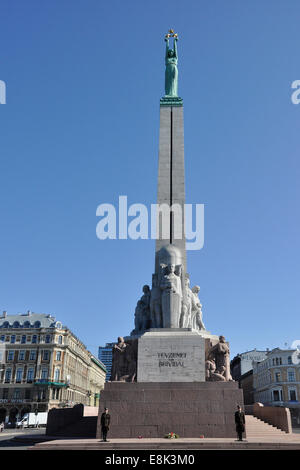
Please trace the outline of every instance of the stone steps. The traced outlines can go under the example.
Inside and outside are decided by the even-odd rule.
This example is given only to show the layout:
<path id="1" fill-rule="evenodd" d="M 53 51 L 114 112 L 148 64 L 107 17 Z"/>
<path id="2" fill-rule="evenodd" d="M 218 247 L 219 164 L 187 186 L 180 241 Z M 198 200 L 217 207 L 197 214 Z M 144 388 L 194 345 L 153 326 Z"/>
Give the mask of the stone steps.
<path id="1" fill-rule="evenodd" d="M 250 415 L 245 415 L 246 427 L 246 434 L 247 438 L 258 438 L 263 437 L 261 438 L 270 437 L 284 439 L 289 438 L 290 435 L 279 429 L 267 423 L 266 423 L 255 417 Z"/>

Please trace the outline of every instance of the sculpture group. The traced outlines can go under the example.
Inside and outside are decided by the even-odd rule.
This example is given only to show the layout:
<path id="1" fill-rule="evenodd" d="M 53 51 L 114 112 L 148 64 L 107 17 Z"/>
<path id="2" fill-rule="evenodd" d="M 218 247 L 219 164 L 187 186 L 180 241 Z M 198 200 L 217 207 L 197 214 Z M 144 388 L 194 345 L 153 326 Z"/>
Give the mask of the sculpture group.
<path id="1" fill-rule="evenodd" d="M 210 348 L 207 355 L 206 366 L 206 381 L 232 381 L 232 378 L 230 372 L 229 347 L 225 340 L 224 336 L 219 336 L 219 342 Z"/>
<path id="2" fill-rule="evenodd" d="M 152 275 L 152 289 L 147 285 L 143 285 L 143 295 L 137 303 L 135 311 L 135 327 L 131 334 L 133 336 L 139 335 L 151 328 L 192 328 L 196 330 L 205 330 L 205 326 L 202 318 L 202 307 L 198 295 L 201 288 L 197 285 L 190 289 L 190 281 L 187 273 L 185 273 L 182 264 L 176 264 L 176 251 L 173 247 L 170 254 L 167 247 L 160 251 L 164 262 L 160 262 L 158 272 Z M 170 255 L 166 265 L 166 252 Z M 158 256 L 160 259 L 160 252 Z"/>
<path id="3" fill-rule="evenodd" d="M 111 381 L 116 382 L 132 382 L 136 381 L 137 367 L 137 339 L 125 343 L 123 336 L 118 338 L 118 343 L 114 345 L 112 352 L 112 362 Z M 224 336 L 220 336 L 218 342 L 210 348 L 206 354 L 205 368 L 206 370 L 205 381 L 233 381 L 230 372 L 229 349 L 228 343 L 226 343 Z"/>
<path id="4" fill-rule="evenodd" d="M 125 342 L 123 337 L 118 337 L 118 343 L 113 346 L 112 353 L 112 360 L 111 381 L 123 382 L 134 382 L 136 378 L 136 367 L 137 363 L 136 346 L 136 341 L 131 344 Z"/>

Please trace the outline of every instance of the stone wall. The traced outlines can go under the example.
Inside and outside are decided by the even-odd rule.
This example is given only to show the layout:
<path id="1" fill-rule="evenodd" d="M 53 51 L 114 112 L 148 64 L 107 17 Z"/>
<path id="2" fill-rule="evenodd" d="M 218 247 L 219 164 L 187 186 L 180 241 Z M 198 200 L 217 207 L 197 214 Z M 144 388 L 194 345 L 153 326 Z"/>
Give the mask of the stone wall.
<path id="1" fill-rule="evenodd" d="M 75 424 L 77 422 L 83 417 L 84 409 L 84 405 L 79 404 L 71 408 L 66 408 L 58 409 L 54 408 L 49 411 L 48 415 L 46 431 L 46 435 L 50 435 L 51 436 L 56 434 L 56 432 L 66 427 L 71 424 Z"/>
<path id="2" fill-rule="evenodd" d="M 278 428 L 287 433 L 291 433 L 292 431 L 290 410 L 287 408 L 281 407 L 265 406 L 260 403 L 255 403 L 253 406 L 253 415 L 258 418 L 265 422 Z"/>
<path id="3" fill-rule="evenodd" d="M 243 393 L 236 382 L 229 382 L 153 383 L 127 383 L 113 382 L 106 383 L 101 395 L 97 428 L 97 438 L 101 438 L 101 430 L 100 417 L 105 406 L 107 407 L 111 416 L 111 423 L 109 433 L 109 438 L 135 438 L 139 436 L 151 438 L 161 438 L 169 432 L 175 432 L 181 437 L 225 437 L 236 437 L 234 414 L 238 403 L 243 405 Z"/>

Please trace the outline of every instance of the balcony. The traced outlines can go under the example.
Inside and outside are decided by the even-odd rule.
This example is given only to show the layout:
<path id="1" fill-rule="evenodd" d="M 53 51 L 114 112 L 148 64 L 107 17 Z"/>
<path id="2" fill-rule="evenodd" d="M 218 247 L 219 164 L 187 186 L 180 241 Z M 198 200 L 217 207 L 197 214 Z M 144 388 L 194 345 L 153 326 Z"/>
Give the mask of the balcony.
<path id="1" fill-rule="evenodd" d="M 31 398 L 27 399 L 23 398 L 4 398 L 0 399 L 0 404 L 7 403 L 33 403 L 46 402 L 50 400 L 44 399 L 38 399 L 36 396 L 35 398 Z"/>
<path id="2" fill-rule="evenodd" d="M 47 379 L 39 379 L 34 381 L 34 385 L 54 386 L 57 387 L 69 387 L 69 383 L 68 383 L 64 381 L 51 381 Z"/>

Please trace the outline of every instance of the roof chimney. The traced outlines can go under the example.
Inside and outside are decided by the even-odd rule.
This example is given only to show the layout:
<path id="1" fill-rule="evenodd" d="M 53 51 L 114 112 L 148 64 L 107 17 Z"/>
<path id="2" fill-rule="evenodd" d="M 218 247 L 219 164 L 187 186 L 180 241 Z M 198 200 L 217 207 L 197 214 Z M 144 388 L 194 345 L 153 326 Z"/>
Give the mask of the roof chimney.
<path id="1" fill-rule="evenodd" d="M 27 312 L 27 316 L 30 316 L 31 315 L 31 311 L 29 309 Z"/>
<path id="2" fill-rule="evenodd" d="M 6 318 L 7 316 L 7 311 L 3 311 L 3 318 Z"/>

